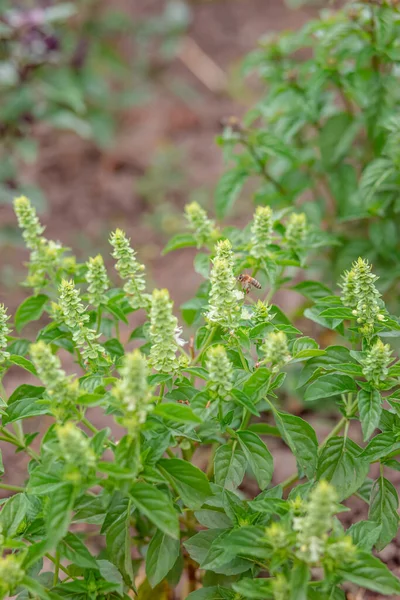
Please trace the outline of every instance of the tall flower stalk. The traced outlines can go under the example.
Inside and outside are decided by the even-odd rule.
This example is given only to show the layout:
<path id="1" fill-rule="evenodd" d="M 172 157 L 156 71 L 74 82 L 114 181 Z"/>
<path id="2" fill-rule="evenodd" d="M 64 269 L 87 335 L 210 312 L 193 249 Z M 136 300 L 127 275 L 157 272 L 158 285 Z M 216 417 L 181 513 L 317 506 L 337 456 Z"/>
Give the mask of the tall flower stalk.
<path id="1" fill-rule="evenodd" d="M 128 299 L 130 306 L 134 309 L 147 308 L 149 304 L 149 297 L 144 292 L 146 288 L 145 273 L 145 267 L 137 261 L 136 256 L 137 254 L 130 245 L 130 241 L 121 229 L 118 229 L 110 235 L 110 243 L 113 248 L 112 257 L 117 260 L 115 267 L 122 279 L 127 281 L 123 287 Z"/>

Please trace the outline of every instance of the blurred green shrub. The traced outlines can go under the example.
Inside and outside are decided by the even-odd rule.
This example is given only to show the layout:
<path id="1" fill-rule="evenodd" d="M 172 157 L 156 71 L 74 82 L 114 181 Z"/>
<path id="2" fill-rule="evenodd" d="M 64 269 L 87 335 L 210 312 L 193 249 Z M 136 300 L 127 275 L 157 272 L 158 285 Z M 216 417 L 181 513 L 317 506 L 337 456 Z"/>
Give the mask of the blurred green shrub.
<path id="1" fill-rule="evenodd" d="M 245 73 L 256 72 L 266 91 L 259 101 L 247 114 L 242 123 L 233 118 L 228 120 L 223 134 L 219 140 L 230 168 L 222 177 L 216 192 L 216 210 L 219 217 L 225 216 L 231 209 L 247 180 L 256 177 L 260 182 L 254 197 L 255 203 L 281 208 L 298 204 L 313 223 L 334 236 L 336 242 L 329 254 L 326 276 L 332 282 L 351 261 L 362 255 L 372 260 L 380 271 L 382 288 L 391 289 L 400 271 L 399 233 L 400 191 L 399 153 L 400 121 L 399 114 L 400 16 L 398 2 L 388 0 L 384 2 L 366 1 L 349 3 L 339 11 L 323 10 L 319 19 L 309 22 L 299 31 L 270 35 L 261 40 L 258 49 L 246 58 Z"/>

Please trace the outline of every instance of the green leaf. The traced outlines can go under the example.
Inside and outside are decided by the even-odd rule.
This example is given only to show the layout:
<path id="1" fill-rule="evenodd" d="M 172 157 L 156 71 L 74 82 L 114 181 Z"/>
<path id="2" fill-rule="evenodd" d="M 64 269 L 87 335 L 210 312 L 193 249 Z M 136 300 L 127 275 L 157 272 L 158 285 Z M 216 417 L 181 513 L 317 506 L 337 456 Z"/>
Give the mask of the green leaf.
<path id="1" fill-rule="evenodd" d="M 90 553 L 83 541 L 76 535 L 74 533 L 68 532 L 62 541 L 60 549 L 63 556 L 73 563 L 81 567 L 86 568 L 97 569 L 98 567 L 96 560 Z"/>
<path id="2" fill-rule="evenodd" d="M 238 446 L 236 442 L 232 444 L 225 444 L 219 447 L 215 455 L 214 462 L 215 483 L 225 488 L 233 490 L 239 486 L 243 479 L 247 465 L 247 461 L 245 456 Z"/>
<path id="3" fill-rule="evenodd" d="M 45 389 L 46 388 L 24 384 L 15 389 L 9 399 L 6 413 L 3 417 L 3 424 L 5 424 L 36 415 L 47 414 L 50 409 L 36 400 L 41 399 Z"/>
<path id="4" fill-rule="evenodd" d="M 232 588 L 244 598 L 251 600 L 264 600 L 270 598 L 274 598 L 274 595 L 272 585 L 272 579 L 260 578 L 244 578 L 239 581 L 233 583 Z"/>
<path id="5" fill-rule="evenodd" d="M 27 488 L 28 493 L 39 496 L 40 495 L 49 495 L 64 484 L 60 477 L 51 473 L 47 473 L 43 471 L 39 466 L 33 470 L 30 476 Z"/>
<path id="6" fill-rule="evenodd" d="M 165 255 L 170 252 L 179 249 L 183 248 L 196 246 L 196 242 L 194 238 L 193 234 L 187 233 L 183 233 L 177 234 L 171 238 L 163 249 L 162 254 Z"/>
<path id="7" fill-rule="evenodd" d="M 254 371 L 247 380 L 243 388 L 243 392 L 251 399 L 255 402 L 259 401 L 267 392 L 269 387 L 271 374 L 269 370 L 265 368 L 259 368 Z"/>
<path id="8" fill-rule="evenodd" d="M 50 597 L 46 590 L 40 582 L 33 578 L 26 575 L 22 578 L 21 584 L 27 591 L 32 593 L 34 598 L 39 598 L 42 600 L 55 600 L 61 597 L 57 594 L 53 593 Z"/>
<path id="9" fill-rule="evenodd" d="M 108 312 L 112 314 L 116 319 L 117 321 L 120 320 L 128 325 L 128 321 L 126 316 L 122 309 L 120 307 L 117 300 L 111 299 L 110 299 L 107 304 L 107 308 Z"/>
<path id="10" fill-rule="evenodd" d="M 14 495 L 5 502 L 0 513 L 0 532 L 6 537 L 12 538 L 16 533 L 25 516 L 28 509 L 28 501 L 26 495 L 22 493 Z"/>
<path id="11" fill-rule="evenodd" d="M 194 510 L 200 508 L 206 499 L 213 494 L 208 480 L 205 474 L 197 467 L 184 460 L 183 459 L 161 459 L 158 464 L 164 472 L 172 478 L 174 485 L 186 506 Z"/>
<path id="12" fill-rule="evenodd" d="M 303 562 L 296 562 L 293 566 L 291 571 L 290 588 L 290 600 L 307 600 L 308 597 L 307 592 L 308 587 L 308 583 L 310 579 L 310 570 L 307 564 Z"/>
<path id="13" fill-rule="evenodd" d="M 212 530 L 205 530 L 198 533 L 192 536 L 186 541 L 183 544 L 189 554 L 191 558 L 199 564 L 203 562 L 207 555 L 211 546 L 212 542 L 219 537 L 221 533 L 222 533 L 226 530 L 215 528 Z"/>
<path id="14" fill-rule="evenodd" d="M 179 539 L 179 525 L 178 516 L 169 497 L 157 488 L 149 484 L 140 482 L 134 484 L 131 488 L 130 495 L 135 506 L 142 513 L 163 532 L 175 539 Z"/>
<path id="15" fill-rule="evenodd" d="M 375 545 L 379 552 L 396 536 L 399 524 L 399 517 L 398 513 L 399 501 L 397 492 L 393 484 L 383 477 L 381 477 L 374 482 L 371 492 L 370 503 L 368 516 L 369 520 L 381 525 L 381 532 Z"/>
<path id="16" fill-rule="evenodd" d="M 361 424 L 362 425 L 363 437 L 364 441 L 368 440 L 376 428 L 378 427 L 382 411 L 382 401 L 380 393 L 377 390 L 374 389 L 370 390 L 360 390 L 357 398 Z"/>
<path id="17" fill-rule="evenodd" d="M 338 306 L 339 307 L 330 308 L 323 310 L 320 314 L 321 317 L 331 319 L 349 319 L 347 320 L 354 319 L 353 311 L 351 308 Z"/>
<path id="18" fill-rule="evenodd" d="M 346 567 L 339 568 L 337 572 L 344 580 L 349 581 L 361 587 L 387 595 L 400 594 L 400 580 L 392 574 L 386 565 L 377 558 L 362 551 L 359 555 L 359 559 L 356 563 L 351 563 Z"/>
<path id="19" fill-rule="evenodd" d="M 261 415 L 254 406 L 252 402 L 248 396 L 242 391 L 237 389 L 232 390 L 233 401 L 237 404 L 245 408 L 252 414 L 259 417 Z"/>
<path id="20" fill-rule="evenodd" d="M 106 537 L 107 552 L 109 560 L 117 567 L 123 576 L 125 581 L 129 584 L 134 580 L 132 565 L 131 552 L 130 519 L 131 513 L 129 501 L 126 510 L 119 514 L 107 530 Z"/>
<path id="21" fill-rule="evenodd" d="M 305 421 L 299 417 L 274 410 L 274 417 L 279 431 L 282 437 L 289 447 L 296 458 L 298 464 L 310 480 L 314 477 L 317 465 L 318 457 L 318 441 L 314 429 Z"/>
<path id="22" fill-rule="evenodd" d="M 12 354 L 8 359 L 11 363 L 21 367 L 22 368 L 34 375 L 37 376 L 37 373 L 35 368 L 32 362 L 22 356 Z"/>
<path id="23" fill-rule="evenodd" d="M 400 449 L 400 441 L 397 441 L 393 431 L 388 431 L 377 435 L 373 438 L 362 452 L 360 456 L 369 462 L 374 462 L 389 455 L 391 453 Z"/>
<path id="24" fill-rule="evenodd" d="M 160 531 L 157 531 L 150 542 L 146 556 L 146 575 L 150 583 L 153 588 L 165 578 L 173 567 L 180 553 L 180 545 L 179 540 L 174 539 L 165 534 Z"/>
<path id="25" fill-rule="evenodd" d="M 346 375 L 334 374 L 328 374 L 321 377 L 311 384 L 308 387 L 305 393 L 304 400 L 307 401 L 314 401 L 322 398 L 326 398 L 350 392 L 357 392 L 357 386 L 354 379 Z"/>
<path id="26" fill-rule="evenodd" d="M 364 481 L 369 469 L 369 462 L 360 458 L 360 447 L 351 440 L 343 437 L 332 437 L 325 445 L 322 449 L 319 457 L 317 475 L 318 480 L 324 479 L 331 483 L 335 486 L 340 501 L 350 496 L 357 491 Z"/>
<path id="27" fill-rule="evenodd" d="M 156 406 L 152 414 L 160 416 L 164 419 L 173 421 L 181 423 L 193 423 L 198 424 L 203 422 L 192 410 L 189 406 L 181 404 L 171 403 L 164 403 Z"/>
<path id="28" fill-rule="evenodd" d="M 33 321 L 38 320 L 41 316 L 44 310 L 45 305 L 48 300 L 48 296 L 41 294 L 40 295 L 28 297 L 26 300 L 24 300 L 18 308 L 15 314 L 15 327 L 18 332 L 20 332 L 24 326 Z"/>
<path id="29" fill-rule="evenodd" d="M 255 558 L 258 561 L 264 558 L 270 558 L 271 550 L 265 535 L 265 528 L 253 526 L 244 526 L 239 528 L 232 530 L 226 540 L 226 544 L 229 546 L 230 550 L 242 556 Z"/>
<path id="30" fill-rule="evenodd" d="M 250 466 L 254 474 L 258 484 L 261 490 L 264 490 L 271 481 L 273 473 L 273 458 L 267 447 L 258 435 L 250 431 L 239 431 L 237 434 L 241 447 Z"/>
<path id="31" fill-rule="evenodd" d="M 220 219 L 224 218 L 233 206 L 242 188 L 247 177 L 247 173 L 245 171 L 236 168 L 224 173 L 220 179 L 216 188 L 215 195 L 215 210 L 218 218 Z"/>
<path id="32" fill-rule="evenodd" d="M 291 288 L 306 297 L 314 301 L 317 301 L 332 294 L 332 290 L 331 290 L 326 286 L 316 281 L 304 281 L 295 285 Z"/>
<path id="33" fill-rule="evenodd" d="M 49 497 L 49 501 L 46 509 L 45 518 L 47 537 L 54 548 L 57 545 L 58 541 L 64 537 L 67 532 L 71 519 L 71 513 L 74 502 L 75 494 L 74 488 L 72 484 L 67 483 L 57 488 Z"/>
<path id="34" fill-rule="evenodd" d="M 379 538 L 382 526 L 373 521 L 359 521 L 351 526 L 346 533 L 351 535 L 354 544 L 358 546 L 359 549 L 367 552 L 371 552 L 373 547 Z"/>

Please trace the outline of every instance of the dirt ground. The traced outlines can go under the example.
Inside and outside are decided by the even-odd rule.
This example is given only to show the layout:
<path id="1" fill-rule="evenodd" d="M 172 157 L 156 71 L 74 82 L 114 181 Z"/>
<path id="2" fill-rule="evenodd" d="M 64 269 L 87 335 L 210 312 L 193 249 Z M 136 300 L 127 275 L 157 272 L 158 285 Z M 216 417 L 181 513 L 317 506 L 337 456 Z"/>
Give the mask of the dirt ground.
<path id="1" fill-rule="evenodd" d="M 152 283 L 158 287 L 168 287 L 177 305 L 190 298 L 200 280 L 192 268 L 193 252 L 187 250 L 160 258 L 159 249 L 177 225 L 179 211 L 186 202 L 192 190 L 201 187 L 212 205 L 212 189 L 222 171 L 221 153 L 214 140 L 219 130 L 220 119 L 231 114 L 242 114 L 257 93 L 248 83 L 238 86 L 237 70 L 239 62 L 248 51 L 254 48 L 258 37 L 269 31 L 297 27 L 316 13 L 310 7 L 291 12 L 281 0 L 193 0 L 190 4 L 193 17 L 188 36 L 220 70 L 222 84 L 229 82 L 225 90 L 212 89 L 199 80 L 199 74 L 178 58 L 158 73 L 153 96 L 146 105 L 129 109 L 121 116 L 119 132 L 111 148 L 102 152 L 91 143 L 68 134 L 56 134 L 45 129 L 38 131 L 41 155 L 38 162 L 26 175 L 42 188 L 49 202 L 48 212 L 42 217 L 47 229 L 46 234 L 73 248 L 83 259 L 101 250 L 106 256 L 108 232 L 118 226 L 126 230 L 142 261 L 149 265 Z M 152 201 L 143 191 L 143 180 L 160 152 L 166 155 L 167 171 L 172 168 L 183 177 L 184 184 L 168 186 L 164 196 L 162 187 L 150 179 L 150 184 L 156 191 L 156 201 Z M 290 454 L 281 442 L 273 440 L 277 483 L 285 478 L 294 470 Z M 159 0 L 118 0 L 117 4 L 134 16 L 156 13 L 164 4 Z M 2 252 L 2 267 L 11 264 L 18 279 L 25 253 L 21 250 L 9 247 Z M 0 289 L 0 299 L 13 310 L 25 293 L 14 286 L 6 286 L 2 282 Z M 392 543 L 380 555 L 399 576 L 399 546 Z M 5 455 L 5 464 L 12 465 L 14 483 L 25 472 L 23 455 Z M 14 217 L 9 207 L 0 205 L 0 225 L 14 223 Z M 190 88 L 190 94 L 177 94 L 172 91 L 171 80 Z M 365 518 L 365 503 L 356 503 L 353 519 Z M 349 600 L 371 600 L 381 597 L 374 594 L 356 595 L 349 594 Z M 247 213 L 243 202 L 242 210 L 248 221 L 254 209 L 250 203 Z M 321 438 L 325 435 L 324 425 L 317 423 L 317 429 Z M 170 167 L 168 155 L 175 153 L 177 157 Z M 7 383 L 11 390 L 17 380 L 9 379 Z M 97 426 L 102 426 L 101 417 L 96 416 Z"/>

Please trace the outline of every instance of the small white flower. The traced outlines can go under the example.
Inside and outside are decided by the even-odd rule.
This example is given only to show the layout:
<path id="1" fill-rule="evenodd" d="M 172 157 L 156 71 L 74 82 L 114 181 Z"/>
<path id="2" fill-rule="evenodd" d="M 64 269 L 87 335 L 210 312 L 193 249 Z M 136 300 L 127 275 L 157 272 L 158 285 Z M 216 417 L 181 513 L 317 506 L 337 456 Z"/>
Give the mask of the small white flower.
<path id="1" fill-rule="evenodd" d="M 174 333 L 174 337 L 175 341 L 179 346 L 183 346 L 187 344 L 188 342 L 183 339 L 184 338 L 180 337 L 183 331 L 183 330 L 182 326 L 177 326 Z"/>

